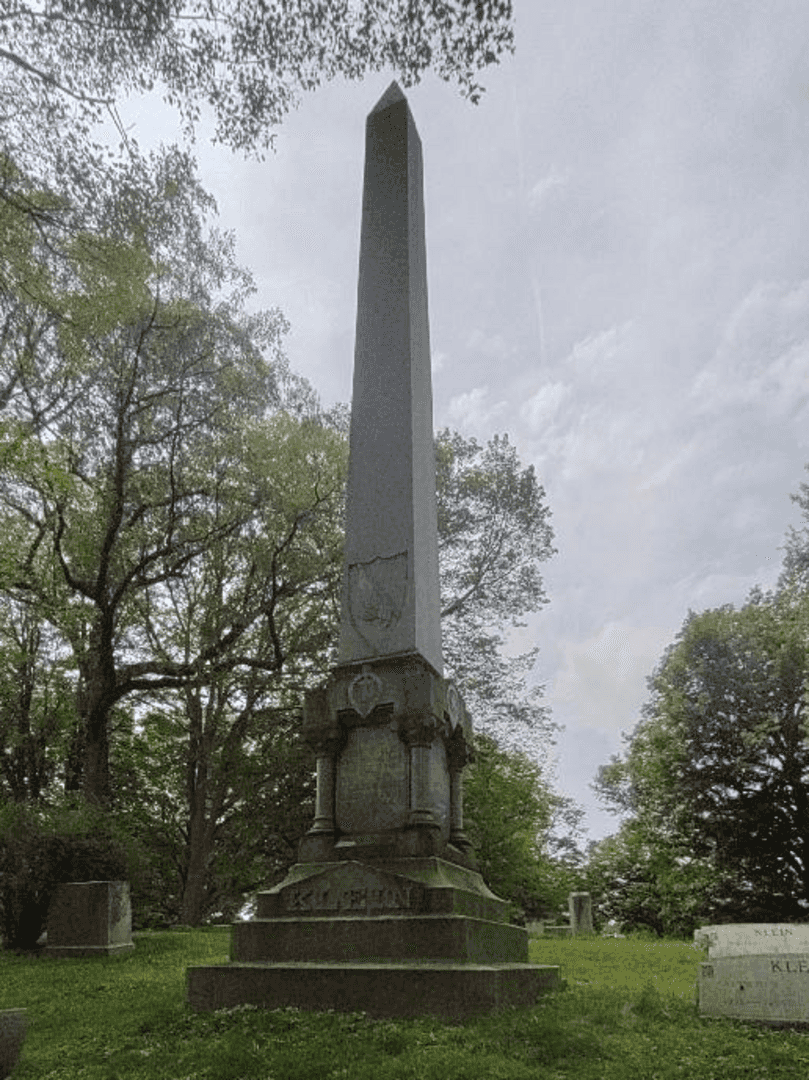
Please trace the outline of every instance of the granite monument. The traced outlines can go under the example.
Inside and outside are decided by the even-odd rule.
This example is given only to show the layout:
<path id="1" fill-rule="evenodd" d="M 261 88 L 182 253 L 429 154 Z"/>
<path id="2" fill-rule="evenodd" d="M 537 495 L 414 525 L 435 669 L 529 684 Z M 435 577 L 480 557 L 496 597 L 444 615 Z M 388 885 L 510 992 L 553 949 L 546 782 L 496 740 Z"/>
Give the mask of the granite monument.
<path id="1" fill-rule="evenodd" d="M 339 660 L 326 683 L 305 696 L 304 733 L 317 757 L 317 791 L 314 821 L 285 880 L 258 896 L 255 919 L 233 925 L 230 965 L 189 969 L 188 1002 L 199 1011 L 247 1003 L 317 1009 L 362 1010 L 377 1016 L 407 1016 L 428 1013 L 457 1018 L 505 1005 L 532 1004 L 543 990 L 558 983 L 558 968 L 529 965 L 526 930 L 508 923 L 505 904 L 484 884 L 463 829 L 462 771 L 471 753 L 471 720 L 458 689 L 444 677 L 441 644 L 434 456 L 421 143 L 406 99 L 394 82 L 367 118 Z"/>

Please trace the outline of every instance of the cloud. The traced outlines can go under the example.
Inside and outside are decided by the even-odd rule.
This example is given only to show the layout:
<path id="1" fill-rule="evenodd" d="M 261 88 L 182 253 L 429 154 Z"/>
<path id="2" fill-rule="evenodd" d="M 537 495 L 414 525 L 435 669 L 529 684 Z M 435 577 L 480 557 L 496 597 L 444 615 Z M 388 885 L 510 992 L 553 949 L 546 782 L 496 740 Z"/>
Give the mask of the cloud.
<path id="1" fill-rule="evenodd" d="M 568 640 L 563 647 L 563 665 L 554 679 L 549 692 L 549 703 L 563 705 L 563 714 L 575 714 L 578 723 L 614 734 L 628 727 L 637 715 L 645 697 L 645 679 L 653 670 L 672 636 L 671 629 L 654 626 L 633 626 L 623 621 L 612 621 L 601 626 L 593 635 L 581 640 Z"/>
<path id="2" fill-rule="evenodd" d="M 566 187 L 568 183 L 567 175 L 559 172 L 554 165 L 549 173 L 534 184 L 528 193 L 527 198 L 528 207 L 533 215 L 539 215 L 553 193 Z"/>
<path id="3" fill-rule="evenodd" d="M 719 413 L 749 407 L 773 420 L 791 418 L 803 411 L 809 401 L 809 279 L 793 283 L 760 282 L 750 289 L 725 320 L 719 344 L 710 360 L 693 381 L 691 395 L 701 413 Z"/>
<path id="4" fill-rule="evenodd" d="M 448 423 L 459 431 L 477 435 L 488 440 L 499 418 L 503 416 L 508 404 L 504 401 L 490 401 L 490 392 L 488 386 L 482 386 L 453 397 L 447 408 Z"/>

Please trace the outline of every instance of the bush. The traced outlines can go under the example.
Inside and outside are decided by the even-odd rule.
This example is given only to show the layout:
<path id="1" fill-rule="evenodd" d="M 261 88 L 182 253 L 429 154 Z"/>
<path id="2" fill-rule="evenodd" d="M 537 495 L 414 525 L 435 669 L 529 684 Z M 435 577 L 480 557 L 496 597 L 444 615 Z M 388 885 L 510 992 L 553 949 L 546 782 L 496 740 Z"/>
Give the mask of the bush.
<path id="1" fill-rule="evenodd" d="M 0 931 L 4 948 L 14 950 L 33 950 L 44 929 L 51 899 L 57 885 L 64 882 L 95 880 L 119 880 L 128 878 L 128 858 L 126 848 L 109 819 L 101 812 L 77 801 L 56 807 L 44 807 L 13 803 L 0 809 Z"/>

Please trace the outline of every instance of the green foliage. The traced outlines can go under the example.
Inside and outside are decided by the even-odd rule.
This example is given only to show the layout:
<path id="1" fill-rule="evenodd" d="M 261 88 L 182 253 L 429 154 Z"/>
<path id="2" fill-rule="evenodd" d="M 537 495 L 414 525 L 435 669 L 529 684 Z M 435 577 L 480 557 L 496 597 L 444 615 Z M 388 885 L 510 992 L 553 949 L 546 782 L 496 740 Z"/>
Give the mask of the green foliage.
<path id="1" fill-rule="evenodd" d="M 485 446 L 445 429 L 436 436 L 436 467 L 443 648 L 448 672 L 461 688 L 477 727 L 511 746 L 523 747 L 531 734 L 538 754 L 551 745 L 552 724 L 541 702 L 542 689 L 527 690 L 526 679 L 536 660 L 537 648 L 520 655 L 508 655 L 505 639 L 510 629 L 524 626 L 523 615 L 540 610 L 547 603 L 539 565 L 555 553 L 550 517 L 544 491 L 532 467 L 522 468 L 515 449 L 505 436 L 496 436 Z"/>
<path id="2" fill-rule="evenodd" d="M 809 763 L 805 703 L 809 658 L 806 647 L 806 601 L 802 593 L 785 591 L 775 594 L 753 593 L 748 603 L 738 610 L 730 606 L 690 615 L 650 681 L 651 697 L 631 738 L 627 755 L 602 768 L 597 786 L 605 798 L 631 818 L 615 839 L 598 846 L 594 870 L 612 880 L 611 906 L 624 921 L 642 920 L 662 932 L 691 928 L 700 918 L 726 922 L 739 919 L 782 920 L 802 918 L 809 906 L 809 850 L 805 826 L 809 806 Z"/>
<path id="3" fill-rule="evenodd" d="M 71 801 L 58 806 L 50 807 L 11 803 L 0 808 L 0 931 L 5 949 L 32 950 L 45 927 L 48 909 L 55 886 L 60 883 L 74 881 L 127 879 L 130 865 L 126 849 L 112 822 L 94 808 Z"/>
<path id="4" fill-rule="evenodd" d="M 518 913 L 530 917 L 559 904 L 558 888 L 553 888 L 553 870 L 547 853 L 547 836 L 553 816 L 554 798 L 538 763 L 524 754 L 503 749 L 490 737 L 479 735 L 475 737 L 475 757 L 464 773 L 465 830 L 470 840 L 484 878 L 497 895 L 510 901 Z"/>
<path id="5" fill-rule="evenodd" d="M 446 80 L 456 81 L 466 95 L 477 101 L 482 90 L 474 75 L 513 48 L 512 12 L 509 0 L 437 3 L 432 0 L 380 4 L 367 0 L 358 4 L 340 0 L 325 4 L 309 0 L 273 5 L 259 0 L 213 5 L 202 0 L 139 0 L 129 3 L 100 3 L 96 0 L 54 0 L 46 6 L 6 0 L 0 6 L 0 43 L 2 59 L 0 98 L 6 118 L 20 111 L 39 128 L 52 127 L 88 139 L 94 122 L 111 117 L 117 121 L 116 100 L 155 89 L 179 111 L 188 134 L 192 133 L 204 104 L 213 111 L 216 140 L 246 150 L 270 144 L 270 129 L 280 122 L 302 92 L 341 75 L 355 80 L 370 72 L 393 68 L 409 86 L 429 68 Z M 70 161 L 70 145 L 61 147 L 61 159 Z M 27 133 L 19 123 L 16 137 L 23 140 Z"/>

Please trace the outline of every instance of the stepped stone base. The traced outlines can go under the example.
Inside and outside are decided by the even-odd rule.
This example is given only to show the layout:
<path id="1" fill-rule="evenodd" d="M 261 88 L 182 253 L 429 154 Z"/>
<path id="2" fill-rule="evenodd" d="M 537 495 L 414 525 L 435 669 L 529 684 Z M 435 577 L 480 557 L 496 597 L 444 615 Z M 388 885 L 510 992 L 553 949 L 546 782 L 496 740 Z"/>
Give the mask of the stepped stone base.
<path id="1" fill-rule="evenodd" d="M 280 885 L 258 896 L 256 919 L 232 926 L 231 965 L 188 969 L 188 1002 L 199 1012 L 249 1003 L 270 1007 L 292 1006 L 316 1010 L 364 1011 L 373 1016 L 403 1017 L 430 1014 L 457 1019 L 505 1006 L 533 1004 L 543 991 L 558 985 L 559 969 L 528 964 L 527 931 L 505 921 L 506 904 L 489 891 L 478 872 L 436 857 L 368 864 L 357 861 L 297 864 Z"/>
<path id="2" fill-rule="evenodd" d="M 527 964 L 480 965 L 443 963 L 407 963 L 243 963 L 188 970 L 188 1001 L 196 1011 L 209 1011 L 249 1003 L 267 1008 L 294 1007 L 309 1010 L 362 1011 L 373 1017 L 414 1017 L 427 1014 L 457 1020 L 511 1006 L 532 1006 L 543 992 L 559 985 L 559 967 Z"/>

